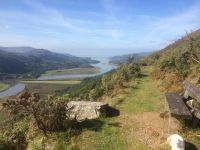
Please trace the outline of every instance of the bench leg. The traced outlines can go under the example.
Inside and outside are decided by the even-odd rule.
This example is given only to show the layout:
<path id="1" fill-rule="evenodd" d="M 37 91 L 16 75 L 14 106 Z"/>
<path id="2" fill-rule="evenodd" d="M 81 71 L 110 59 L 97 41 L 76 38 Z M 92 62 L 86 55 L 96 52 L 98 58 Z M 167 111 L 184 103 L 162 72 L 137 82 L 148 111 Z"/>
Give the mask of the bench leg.
<path id="1" fill-rule="evenodd" d="M 195 117 L 194 116 L 192 123 L 192 128 L 196 128 L 197 127 L 199 123 L 199 119 Z"/>

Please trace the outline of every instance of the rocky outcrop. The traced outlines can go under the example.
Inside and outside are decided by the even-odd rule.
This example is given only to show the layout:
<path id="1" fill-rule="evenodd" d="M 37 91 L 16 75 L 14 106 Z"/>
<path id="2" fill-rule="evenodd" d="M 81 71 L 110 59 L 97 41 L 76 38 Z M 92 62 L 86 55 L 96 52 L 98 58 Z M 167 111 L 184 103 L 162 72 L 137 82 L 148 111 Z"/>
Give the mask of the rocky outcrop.
<path id="1" fill-rule="evenodd" d="M 108 116 L 110 117 L 119 115 L 119 111 L 111 107 L 106 103 L 102 102 L 98 102 L 84 101 L 70 101 L 67 105 L 67 109 L 70 110 L 68 115 L 70 119 L 74 119 L 80 122 L 87 120 L 91 120 L 99 118 L 101 116 Z"/>

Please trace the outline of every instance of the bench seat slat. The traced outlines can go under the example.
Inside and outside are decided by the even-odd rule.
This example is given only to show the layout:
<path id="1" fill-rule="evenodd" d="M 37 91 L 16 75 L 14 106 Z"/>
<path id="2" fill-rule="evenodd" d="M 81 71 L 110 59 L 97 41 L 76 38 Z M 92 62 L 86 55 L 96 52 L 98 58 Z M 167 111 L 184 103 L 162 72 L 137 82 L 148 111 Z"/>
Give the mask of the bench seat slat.
<path id="1" fill-rule="evenodd" d="M 200 90 L 196 87 L 192 85 L 192 84 L 185 80 L 183 83 L 184 90 L 189 92 L 189 94 L 193 97 L 200 103 Z"/>
<path id="2" fill-rule="evenodd" d="M 165 94 L 166 98 L 166 99 L 168 106 L 171 116 L 178 118 L 188 119 L 192 119 L 192 115 L 191 113 L 183 101 L 181 96 L 176 93 L 167 93 Z"/>

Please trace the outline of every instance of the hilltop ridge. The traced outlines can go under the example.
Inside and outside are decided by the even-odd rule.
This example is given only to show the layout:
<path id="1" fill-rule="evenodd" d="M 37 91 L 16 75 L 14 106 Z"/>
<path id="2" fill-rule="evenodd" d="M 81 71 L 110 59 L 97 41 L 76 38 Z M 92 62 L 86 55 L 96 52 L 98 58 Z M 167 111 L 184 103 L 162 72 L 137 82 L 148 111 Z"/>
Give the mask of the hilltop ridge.
<path id="1" fill-rule="evenodd" d="M 182 81 L 186 79 L 190 80 L 195 84 L 199 81 L 200 75 L 200 29 L 185 35 L 184 37 L 174 42 L 163 49 L 159 51 L 154 53 L 145 59 L 146 62 L 155 66 L 155 71 L 154 69 L 153 77 L 157 79 L 161 79 L 163 82 L 164 87 L 165 86 L 166 90 L 180 90 L 181 84 Z M 179 87 L 179 88 L 172 89 L 173 86 Z"/>

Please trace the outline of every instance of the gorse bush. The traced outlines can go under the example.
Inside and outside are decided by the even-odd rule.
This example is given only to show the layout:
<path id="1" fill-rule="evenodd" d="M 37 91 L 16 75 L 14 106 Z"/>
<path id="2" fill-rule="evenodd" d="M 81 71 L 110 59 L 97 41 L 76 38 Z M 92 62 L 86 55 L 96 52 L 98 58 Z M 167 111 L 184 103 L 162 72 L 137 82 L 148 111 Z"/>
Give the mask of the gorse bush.
<path id="1" fill-rule="evenodd" d="M 73 121 L 69 119 L 68 114 L 71 110 L 67 110 L 66 103 L 55 99 L 49 100 L 41 100 L 38 94 L 36 93 L 30 94 L 27 92 L 25 92 L 19 95 L 17 100 L 7 100 L 7 102 L 3 104 L 5 108 L 9 109 L 11 114 L 16 115 L 21 114 L 25 114 L 26 117 L 33 118 L 38 128 L 43 131 L 44 135 L 47 136 L 47 131 L 55 131 L 64 130 L 68 129 Z"/>
<path id="2" fill-rule="evenodd" d="M 16 122 L 12 127 L 7 129 L 8 130 L 2 131 L 1 130 L 0 139 L 0 149 L 3 150 L 21 150 L 26 149 L 27 144 L 26 139 L 26 134 L 28 130 L 28 124 L 26 119 L 23 119 L 23 120 Z"/>
<path id="3" fill-rule="evenodd" d="M 185 78 L 193 71 L 192 68 L 195 67 L 199 67 L 200 65 L 200 34 L 196 34 L 194 37 L 192 36 L 196 32 L 189 34 L 185 37 L 177 41 L 173 44 L 170 45 L 163 50 L 152 55 L 150 61 L 154 64 L 159 67 L 161 71 L 166 70 L 170 70 L 175 72 L 181 79 Z"/>

